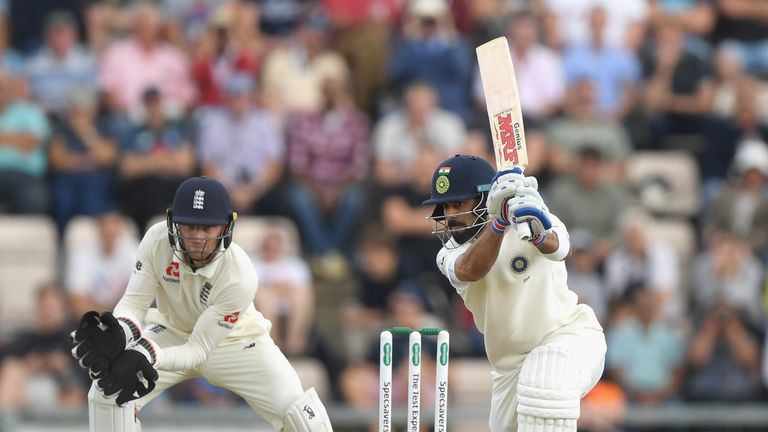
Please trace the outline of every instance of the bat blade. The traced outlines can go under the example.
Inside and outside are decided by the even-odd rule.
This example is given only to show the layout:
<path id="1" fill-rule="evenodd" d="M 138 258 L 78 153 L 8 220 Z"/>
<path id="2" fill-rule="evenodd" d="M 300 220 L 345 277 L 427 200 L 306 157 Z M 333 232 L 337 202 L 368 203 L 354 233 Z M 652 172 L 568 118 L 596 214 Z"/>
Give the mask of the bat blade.
<path id="1" fill-rule="evenodd" d="M 515 166 L 526 167 L 528 163 L 527 151 L 522 114 L 517 83 L 508 43 L 506 37 L 499 37 L 477 47 L 476 49 L 493 141 L 496 158 L 497 169 L 503 169 Z"/>
<path id="2" fill-rule="evenodd" d="M 489 120 L 496 162 L 496 169 L 500 170 L 517 166 L 523 169 L 528 166 L 528 158 L 521 107 L 517 83 L 508 43 L 506 37 L 499 37 L 477 47 L 476 51 Z M 515 225 L 519 236 L 526 241 L 531 237 L 530 227 L 526 224 L 520 223 Z"/>

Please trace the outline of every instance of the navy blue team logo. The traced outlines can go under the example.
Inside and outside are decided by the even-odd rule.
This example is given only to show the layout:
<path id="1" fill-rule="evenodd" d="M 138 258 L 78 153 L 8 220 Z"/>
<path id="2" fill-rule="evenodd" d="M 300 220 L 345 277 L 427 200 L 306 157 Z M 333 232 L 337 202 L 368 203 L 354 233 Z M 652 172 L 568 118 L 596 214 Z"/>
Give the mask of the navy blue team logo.
<path id="1" fill-rule="evenodd" d="M 528 267 L 528 261 L 525 257 L 521 256 L 517 256 L 512 259 L 510 265 L 511 269 L 516 273 L 522 273 L 526 271 Z"/>
<path id="2" fill-rule="evenodd" d="M 210 281 L 206 281 L 201 288 L 199 300 L 201 305 L 205 306 L 207 304 L 210 293 L 212 289 L 212 285 Z"/>

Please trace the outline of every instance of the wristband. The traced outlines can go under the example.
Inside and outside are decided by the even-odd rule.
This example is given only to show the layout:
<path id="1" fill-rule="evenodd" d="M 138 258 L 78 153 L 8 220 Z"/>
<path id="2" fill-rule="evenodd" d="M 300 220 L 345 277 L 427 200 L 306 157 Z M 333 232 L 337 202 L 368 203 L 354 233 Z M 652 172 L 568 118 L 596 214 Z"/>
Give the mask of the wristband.
<path id="1" fill-rule="evenodd" d="M 557 234 L 558 244 L 558 248 L 553 252 L 549 254 L 542 254 L 547 258 L 553 261 L 561 261 L 565 259 L 570 251 L 571 245 L 568 233 L 564 226 L 560 225 L 552 227 L 552 231 Z"/>
<path id="2" fill-rule="evenodd" d="M 509 223 L 505 223 L 505 222 L 499 219 L 494 219 L 491 223 L 491 228 L 495 234 L 503 235 L 506 229 L 509 225 Z"/>
<path id="3" fill-rule="evenodd" d="M 547 236 L 547 232 L 545 231 L 530 239 L 531 243 L 535 246 L 539 246 L 540 245 L 546 240 Z"/>
<path id="4" fill-rule="evenodd" d="M 128 346 L 133 342 L 138 341 L 141 337 L 141 332 L 140 328 L 134 320 L 125 316 L 116 317 L 123 331 L 125 336 L 126 346 Z"/>
<path id="5" fill-rule="evenodd" d="M 151 365 L 155 366 L 158 362 L 160 355 L 160 351 L 155 343 L 146 338 L 141 338 L 127 349 L 138 351 L 143 354 L 147 359 Z"/>

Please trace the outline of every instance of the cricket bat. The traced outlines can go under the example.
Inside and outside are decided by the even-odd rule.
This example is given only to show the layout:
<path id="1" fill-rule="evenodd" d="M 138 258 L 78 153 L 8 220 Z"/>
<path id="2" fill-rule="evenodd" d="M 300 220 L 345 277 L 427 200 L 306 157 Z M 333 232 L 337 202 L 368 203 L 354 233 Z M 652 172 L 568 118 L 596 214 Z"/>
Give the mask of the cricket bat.
<path id="1" fill-rule="evenodd" d="M 528 159 L 521 107 L 517 84 L 508 43 L 506 37 L 499 37 L 477 47 L 476 51 L 490 125 L 497 171 L 517 166 L 523 169 L 528 165 Z M 524 223 L 517 223 L 516 229 L 520 238 L 527 240 L 531 237 L 530 227 Z"/>

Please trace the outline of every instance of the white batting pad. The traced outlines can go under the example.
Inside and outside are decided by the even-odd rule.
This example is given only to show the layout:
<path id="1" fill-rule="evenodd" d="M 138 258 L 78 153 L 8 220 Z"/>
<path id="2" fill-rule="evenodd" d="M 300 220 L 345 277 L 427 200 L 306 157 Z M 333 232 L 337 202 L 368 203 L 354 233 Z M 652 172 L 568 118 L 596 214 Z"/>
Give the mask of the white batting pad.
<path id="1" fill-rule="evenodd" d="M 98 389 L 95 380 L 88 393 L 89 419 L 89 432 L 135 432 L 135 421 L 134 402 L 127 403 L 122 407 L 117 406 L 115 400 L 106 398 L 104 394 Z"/>
<path id="2" fill-rule="evenodd" d="M 550 345 L 544 345 L 533 350 L 524 361 L 518 384 L 518 432 L 575 432 L 579 412 L 581 391 L 580 387 L 581 379 L 577 360 L 561 347 Z"/>
<path id="3" fill-rule="evenodd" d="M 577 420 L 573 419 L 545 419 L 518 414 L 518 432 L 575 432 L 577 429 Z"/>
<path id="4" fill-rule="evenodd" d="M 283 432 L 332 432 L 332 427 L 325 408 L 314 388 L 310 388 L 289 408 L 285 416 Z"/>

